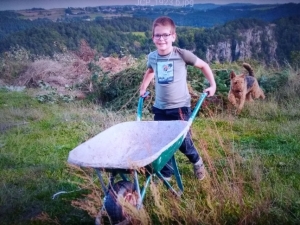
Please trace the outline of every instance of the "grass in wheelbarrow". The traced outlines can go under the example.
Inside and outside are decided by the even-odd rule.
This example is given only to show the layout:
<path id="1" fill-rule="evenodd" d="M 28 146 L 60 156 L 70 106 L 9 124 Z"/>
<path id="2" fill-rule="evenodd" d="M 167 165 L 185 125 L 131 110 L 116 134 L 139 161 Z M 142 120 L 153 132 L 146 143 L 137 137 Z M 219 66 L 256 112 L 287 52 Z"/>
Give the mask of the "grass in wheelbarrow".
<path id="1" fill-rule="evenodd" d="M 181 198 L 175 198 L 160 184 L 149 189 L 143 202 L 143 211 L 127 212 L 135 219 L 137 224 L 296 224 L 300 223 L 300 195 L 299 191 L 300 181 L 300 145 L 299 141 L 300 131 L 299 112 L 300 100 L 295 88 L 294 93 L 285 91 L 284 99 L 278 93 L 268 96 L 264 102 L 256 102 L 252 105 L 246 106 L 239 117 L 233 117 L 225 112 L 204 117 L 196 118 L 192 128 L 193 138 L 204 160 L 208 173 L 204 181 L 199 181 L 194 178 L 192 166 L 181 153 L 175 153 L 184 184 L 184 192 Z M 130 114 L 122 115 L 107 111 L 96 105 L 79 103 L 65 104 L 40 104 L 27 92 L 19 93 L 0 90 L 1 133 L 0 142 L 0 217 L 1 225 L 20 224 L 30 225 L 39 224 L 94 224 L 95 217 L 103 204 L 103 195 L 94 171 L 70 168 L 65 162 L 69 151 L 84 141 L 114 124 L 135 120 L 135 115 Z M 67 192 L 52 199 L 53 194 L 60 191 Z M 144 219 L 138 217 L 145 213 Z M 105 224 L 110 224 L 106 218 Z"/>

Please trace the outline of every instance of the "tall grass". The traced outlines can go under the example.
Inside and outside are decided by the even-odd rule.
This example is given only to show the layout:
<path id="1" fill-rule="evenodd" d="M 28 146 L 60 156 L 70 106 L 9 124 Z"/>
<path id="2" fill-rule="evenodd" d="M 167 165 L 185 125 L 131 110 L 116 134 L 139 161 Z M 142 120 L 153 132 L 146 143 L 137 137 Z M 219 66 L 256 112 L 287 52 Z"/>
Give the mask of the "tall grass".
<path id="1" fill-rule="evenodd" d="M 75 192 L 71 198 L 67 199 L 51 199 L 52 195 L 61 190 L 68 191 L 72 191 L 79 188 L 71 182 L 72 176 L 67 169 L 66 160 L 69 151 L 80 143 L 116 123 L 127 120 L 133 120 L 132 116 L 112 114 L 111 112 L 103 111 L 96 105 L 68 104 L 40 104 L 27 93 L 8 92 L 2 90 L 0 99 L 1 105 L 1 111 L 0 166 L 1 170 L 0 193 L 1 205 L 0 210 L 1 224 L 31 224 L 30 220 L 42 217 L 44 219 L 46 214 L 53 219 L 59 218 L 60 224 L 77 223 L 74 221 L 93 221 L 84 211 L 80 211 L 71 206 L 71 199 L 78 194 L 83 192 Z"/>
<path id="2" fill-rule="evenodd" d="M 142 211 L 138 211 L 129 205 L 125 208 L 136 224 L 299 224 L 300 220 L 300 146 L 299 142 L 300 130 L 299 114 L 300 110 L 299 86 L 299 76 L 296 71 L 289 70 L 288 85 L 280 87 L 277 92 L 269 92 L 266 99 L 248 103 L 240 116 L 231 115 L 225 110 L 218 114 L 212 113 L 200 114 L 193 124 L 192 129 L 193 138 L 207 168 L 207 178 L 201 182 L 194 178 L 192 166 L 182 153 L 175 153 L 184 184 L 184 192 L 181 198 L 176 198 L 168 192 L 162 184 L 151 184 L 144 201 Z M 41 104 L 31 96 L 35 93 L 30 89 L 22 93 L 0 90 L 1 129 L 0 146 L 0 220 L 2 224 L 94 224 L 94 219 L 103 203 L 103 194 L 94 171 L 90 169 L 73 167 L 66 163 L 69 151 L 81 143 L 114 124 L 135 120 L 135 115 L 124 111 L 117 113 L 110 112 L 96 105 L 82 102 L 69 103 Z M 61 191 L 66 192 L 52 199 L 52 195 Z"/>

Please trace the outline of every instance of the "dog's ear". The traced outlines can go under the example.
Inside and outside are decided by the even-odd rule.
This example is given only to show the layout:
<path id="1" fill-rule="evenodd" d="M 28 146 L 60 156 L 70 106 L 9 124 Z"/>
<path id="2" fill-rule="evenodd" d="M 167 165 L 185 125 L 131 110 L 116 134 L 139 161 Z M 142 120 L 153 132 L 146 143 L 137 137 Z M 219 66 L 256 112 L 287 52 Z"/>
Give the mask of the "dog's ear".
<path id="1" fill-rule="evenodd" d="M 230 75 L 230 79 L 232 79 L 237 76 L 236 75 L 234 72 L 234 71 L 231 71 Z"/>

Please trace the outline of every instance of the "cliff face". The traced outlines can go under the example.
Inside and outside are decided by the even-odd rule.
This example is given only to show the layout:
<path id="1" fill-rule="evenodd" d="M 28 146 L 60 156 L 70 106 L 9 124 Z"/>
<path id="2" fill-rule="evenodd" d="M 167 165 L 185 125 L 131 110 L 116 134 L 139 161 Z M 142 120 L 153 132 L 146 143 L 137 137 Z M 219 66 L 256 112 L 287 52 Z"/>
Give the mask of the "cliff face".
<path id="1" fill-rule="evenodd" d="M 276 53 L 277 43 L 274 36 L 274 25 L 270 25 L 265 27 L 257 27 L 246 30 L 240 31 L 238 33 L 238 39 L 228 39 L 217 43 L 213 45 L 208 46 L 206 53 L 206 60 L 209 62 L 223 62 L 242 61 L 246 61 L 252 58 L 253 59 L 263 58 L 264 63 L 269 64 L 277 64 Z"/>

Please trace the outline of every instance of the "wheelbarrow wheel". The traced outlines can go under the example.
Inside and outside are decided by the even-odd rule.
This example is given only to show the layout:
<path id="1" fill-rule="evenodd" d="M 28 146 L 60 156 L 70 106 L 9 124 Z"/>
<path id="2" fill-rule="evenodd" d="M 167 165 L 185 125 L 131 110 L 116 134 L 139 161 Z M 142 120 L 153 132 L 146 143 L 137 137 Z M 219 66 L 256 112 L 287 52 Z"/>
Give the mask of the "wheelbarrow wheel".
<path id="1" fill-rule="evenodd" d="M 108 192 L 105 197 L 104 204 L 105 209 L 107 213 L 110 218 L 112 224 L 116 224 L 128 219 L 126 213 L 121 205 L 118 199 L 123 198 L 124 202 L 129 202 L 130 204 L 135 205 L 137 204 L 137 198 L 134 192 L 135 190 L 134 185 L 132 182 L 126 181 L 120 181 L 113 185 L 113 186 Z"/>

